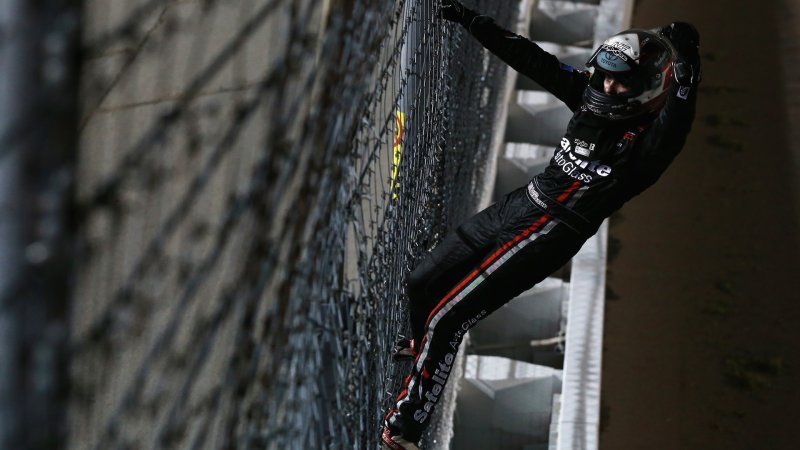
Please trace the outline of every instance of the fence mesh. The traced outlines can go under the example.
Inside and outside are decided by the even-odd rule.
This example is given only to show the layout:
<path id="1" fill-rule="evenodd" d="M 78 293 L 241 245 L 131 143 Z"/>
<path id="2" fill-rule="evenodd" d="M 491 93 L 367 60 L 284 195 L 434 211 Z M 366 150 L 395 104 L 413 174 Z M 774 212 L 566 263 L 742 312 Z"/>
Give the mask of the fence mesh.
<path id="1" fill-rule="evenodd" d="M 492 129 L 505 69 L 460 28 L 437 19 L 438 2 L 430 0 L 203 0 L 86 0 L 77 198 L 80 241 L 71 337 L 70 448 L 192 448 L 347 449 L 376 448 L 382 417 L 409 366 L 393 364 L 389 352 L 396 336 L 406 332 L 404 279 L 419 257 L 438 242 L 450 228 L 475 211 L 486 182 Z M 514 20 L 518 3 L 481 0 L 470 5 L 508 25 Z"/>

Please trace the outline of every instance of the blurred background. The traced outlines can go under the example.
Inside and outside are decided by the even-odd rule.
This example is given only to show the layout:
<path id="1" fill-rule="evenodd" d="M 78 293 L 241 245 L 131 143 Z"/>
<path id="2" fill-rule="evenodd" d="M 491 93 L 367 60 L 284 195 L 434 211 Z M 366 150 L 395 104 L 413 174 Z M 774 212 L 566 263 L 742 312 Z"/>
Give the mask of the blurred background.
<path id="1" fill-rule="evenodd" d="M 518 79 L 461 28 L 440 22 L 436 0 L 311 0 L 1 0 L 0 11 L 0 449 L 269 448 L 376 448 L 381 419 L 409 367 L 390 361 L 394 338 L 407 333 L 403 277 L 457 223 L 489 204 L 548 156 L 538 147 L 503 147 L 529 134 L 547 146 L 549 121 L 560 113 L 533 101 L 542 121 L 525 129 L 515 91 L 537 89 Z M 479 374 L 480 360 L 462 358 L 455 381 L 423 441 L 425 448 L 579 449 L 793 449 L 800 362 L 800 297 L 793 283 L 800 266 L 800 85 L 793 73 L 800 67 L 800 4 L 792 0 L 770 2 L 655 0 L 614 1 L 466 0 L 468 6 L 576 61 L 600 39 L 624 26 L 652 28 L 682 19 L 700 29 L 704 76 L 694 128 L 685 149 L 659 183 L 612 216 L 600 244 L 600 333 L 591 345 L 602 351 L 602 365 L 592 369 L 601 392 L 591 442 L 558 445 L 559 399 L 564 377 L 567 306 L 583 275 L 568 266 L 528 297 L 547 300 L 553 320 L 535 329 L 543 349 L 498 352 L 522 363 L 502 376 Z M 480 385 L 495 398 L 516 380 L 537 380 L 545 407 L 522 413 L 514 429 L 491 425 L 492 445 L 462 440 L 472 420 L 455 394 Z M 563 43 L 539 33 L 558 16 L 579 32 Z M 493 333 L 485 326 L 465 353 L 477 355 Z"/>
<path id="2" fill-rule="evenodd" d="M 794 285 L 800 262 L 799 226 L 800 164 L 800 89 L 798 82 L 800 3 L 793 1 L 757 2 L 733 1 L 676 1 L 636 0 L 633 26 L 650 27 L 676 20 L 690 21 L 700 30 L 704 77 L 700 90 L 696 120 L 686 148 L 659 182 L 612 217 L 604 358 L 602 449 L 788 449 L 796 447 L 794 410 L 800 395 L 797 379 L 800 362 L 798 322 L 800 318 L 800 297 Z"/>

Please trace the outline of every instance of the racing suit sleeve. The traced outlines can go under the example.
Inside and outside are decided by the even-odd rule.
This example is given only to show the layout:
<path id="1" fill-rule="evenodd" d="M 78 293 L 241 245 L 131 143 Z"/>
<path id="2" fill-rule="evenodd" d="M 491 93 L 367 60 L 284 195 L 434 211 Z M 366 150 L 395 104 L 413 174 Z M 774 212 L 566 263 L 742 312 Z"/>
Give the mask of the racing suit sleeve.
<path id="1" fill-rule="evenodd" d="M 640 192 L 655 183 L 661 175 L 683 148 L 694 121 L 697 90 L 697 86 L 682 86 L 673 82 L 667 93 L 668 97 L 663 108 L 638 143 L 637 153 L 639 158 L 635 180 L 635 192 Z"/>
<path id="2" fill-rule="evenodd" d="M 533 42 L 497 25 L 491 17 L 478 15 L 462 22 L 463 26 L 486 48 L 518 72 L 532 79 L 563 102 L 573 111 L 581 105 L 583 92 L 588 83 L 589 76 L 587 72 L 578 71 L 569 66 L 563 64 L 553 55 L 545 51 Z"/>

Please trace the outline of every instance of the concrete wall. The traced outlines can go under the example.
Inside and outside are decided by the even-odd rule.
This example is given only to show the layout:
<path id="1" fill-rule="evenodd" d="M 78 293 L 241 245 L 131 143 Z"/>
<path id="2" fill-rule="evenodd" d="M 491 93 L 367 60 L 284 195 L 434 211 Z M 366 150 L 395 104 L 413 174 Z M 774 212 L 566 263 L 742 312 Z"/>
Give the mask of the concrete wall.
<path id="1" fill-rule="evenodd" d="M 245 310 L 229 301 L 246 269 L 244 255 L 252 243 L 254 217 L 249 212 L 235 217 L 233 198 L 253 184 L 253 170 L 276 120 L 268 120 L 280 98 L 260 95 L 260 84 L 278 69 L 292 41 L 288 26 L 309 3 L 256 0 L 226 1 L 88 0 L 85 5 L 85 42 L 89 49 L 83 75 L 78 198 L 85 210 L 82 251 L 72 318 L 75 353 L 72 368 L 74 390 L 70 413 L 71 449 L 112 448 L 111 442 L 131 448 L 186 448 L 197 443 L 198 448 L 218 448 L 219 429 L 231 408 L 246 408 L 247 402 L 224 402 L 231 361 Z M 320 23 L 318 14 L 307 19 L 310 36 Z M 287 97 L 302 89 L 288 82 Z M 283 132 L 289 140 L 296 131 L 288 125 Z"/>

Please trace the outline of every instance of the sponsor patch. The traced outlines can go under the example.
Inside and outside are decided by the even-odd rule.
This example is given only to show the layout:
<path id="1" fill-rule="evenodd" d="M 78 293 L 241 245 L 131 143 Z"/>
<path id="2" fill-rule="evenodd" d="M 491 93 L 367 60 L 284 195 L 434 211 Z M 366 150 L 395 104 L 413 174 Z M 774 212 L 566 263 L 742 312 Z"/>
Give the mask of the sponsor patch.
<path id="1" fill-rule="evenodd" d="M 548 208 L 547 204 L 539 197 L 539 194 L 534 187 L 533 183 L 529 183 L 527 187 L 527 191 L 531 200 L 542 209 L 547 210 Z"/>
<path id="2" fill-rule="evenodd" d="M 688 97 L 690 91 L 690 87 L 680 87 L 677 94 L 678 97 L 685 100 L 689 98 Z"/>
<path id="3" fill-rule="evenodd" d="M 589 157 L 594 150 L 595 148 L 595 143 L 589 143 L 580 139 L 575 139 L 575 146 L 574 150 L 576 154 Z"/>
<path id="4" fill-rule="evenodd" d="M 597 58 L 598 67 L 613 72 L 623 72 L 632 70 L 631 66 L 626 61 L 624 55 L 610 52 L 608 51 L 601 51 Z"/>

